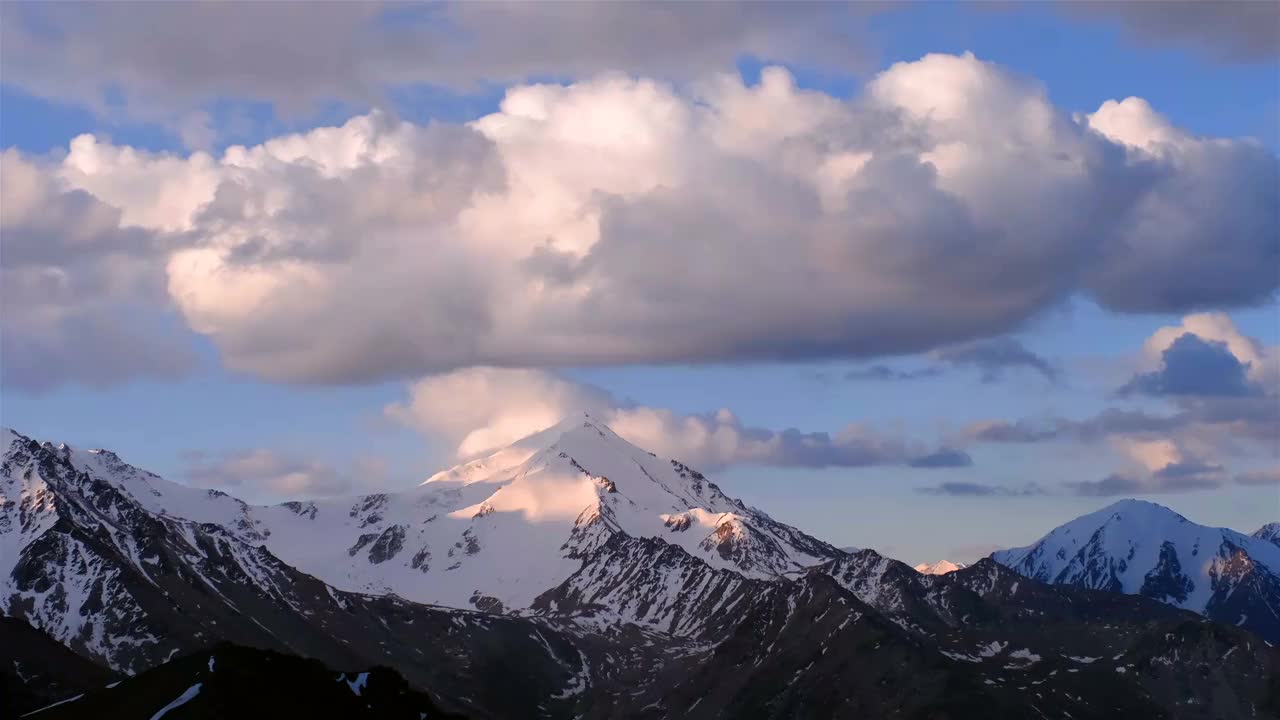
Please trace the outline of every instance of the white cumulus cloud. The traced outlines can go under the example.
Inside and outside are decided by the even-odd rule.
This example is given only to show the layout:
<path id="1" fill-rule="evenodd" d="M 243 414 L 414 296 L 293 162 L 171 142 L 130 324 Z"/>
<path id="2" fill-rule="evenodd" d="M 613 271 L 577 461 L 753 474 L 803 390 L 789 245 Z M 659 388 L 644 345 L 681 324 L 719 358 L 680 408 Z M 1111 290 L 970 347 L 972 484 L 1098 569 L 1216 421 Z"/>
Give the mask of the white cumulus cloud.
<path id="1" fill-rule="evenodd" d="M 118 222 L 169 238 L 157 258 L 164 265 L 169 298 L 191 328 L 211 339 L 230 368 L 278 381 L 339 383 L 415 377 L 474 366 L 547 368 L 603 364 L 785 360 L 911 353 L 1004 333 L 1072 294 L 1090 294 L 1112 310 L 1146 312 L 1257 304 L 1273 296 L 1277 281 L 1276 157 L 1255 142 L 1192 137 L 1131 99 L 1076 118 L 1054 107 L 1038 84 L 970 56 L 931 55 L 881 72 L 853 102 L 798 87 L 785 69 L 768 68 L 754 86 L 733 75 L 716 76 L 682 89 L 650 79 L 608 74 L 575 83 L 512 86 L 497 112 L 465 124 L 412 125 L 379 113 L 215 155 L 150 154 L 85 136 L 49 172 L 120 214 Z"/>

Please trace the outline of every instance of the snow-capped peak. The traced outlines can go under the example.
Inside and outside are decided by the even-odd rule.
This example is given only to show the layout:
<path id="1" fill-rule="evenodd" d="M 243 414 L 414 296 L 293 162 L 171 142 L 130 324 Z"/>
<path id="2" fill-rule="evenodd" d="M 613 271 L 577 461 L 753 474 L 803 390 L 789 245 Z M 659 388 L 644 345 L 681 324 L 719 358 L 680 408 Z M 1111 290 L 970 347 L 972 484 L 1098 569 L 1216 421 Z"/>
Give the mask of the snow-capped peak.
<path id="1" fill-rule="evenodd" d="M 568 416 L 554 425 L 531 434 L 504 448 L 465 461 L 458 465 L 432 475 L 421 484 L 444 483 L 468 484 L 493 480 L 503 472 L 529 460 L 532 456 L 563 439 L 567 435 L 580 433 L 585 430 L 594 431 L 595 436 L 607 441 L 612 437 L 623 443 L 604 423 L 600 423 L 587 412 Z"/>
<path id="2" fill-rule="evenodd" d="M 1268 541 L 1280 546 L 1280 522 L 1272 522 L 1264 525 L 1252 534 L 1252 537 Z"/>
<path id="3" fill-rule="evenodd" d="M 732 570 L 750 577 L 772 577 L 831 558 L 838 551 L 724 495 L 711 481 L 678 461 L 660 458 L 631 444 L 589 414 L 579 414 L 488 455 L 431 476 L 426 482 L 407 492 L 254 509 L 254 515 L 273 553 L 336 586 L 366 592 L 392 592 L 411 600 L 458 607 L 527 608 L 537 596 L 564 581 L 613 534 L 655 538 L 680 547 L 714 567 Z"/>
<path id="4" fill-rule="evenodd" d="M 942 575 L 965 568 L 968 564 L 960 563 L 954 563 L 945 559 L 932 563 L 923 563 L 915 566 L 914 569 L 921 574 L 930 575 Z"/>
<path id="5" fill-rule="evenodd" d="M 1232 613 L 1229 622 L 1246 625 L 1266 616 L 1280 618 L 1280 607 L 1273 607 L 1280 589 L 1280 546 L 1229 529 L 1202 526 L 1161 505 L 1129 498 L 1061 525 L 1032 545 L 995 552 L 992 559 L 1018 572 L 1046 582 L 1141 595 L 1215 617 Z M 1266 608 L 1240 609 L 1254 595 Z"/>

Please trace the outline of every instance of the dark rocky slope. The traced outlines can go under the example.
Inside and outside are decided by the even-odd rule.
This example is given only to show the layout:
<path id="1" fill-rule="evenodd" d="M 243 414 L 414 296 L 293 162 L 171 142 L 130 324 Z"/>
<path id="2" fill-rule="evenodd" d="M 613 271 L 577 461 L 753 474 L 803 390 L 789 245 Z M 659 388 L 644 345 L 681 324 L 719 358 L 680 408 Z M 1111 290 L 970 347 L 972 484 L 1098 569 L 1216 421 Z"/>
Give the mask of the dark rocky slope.
<path id="1" fill-rule="evenodd" d="M 398 673 L 385 667 L 341 672 L 320 662 L 260 649 L 222 643 L 208 650 L 180 658 L 107 687 L 101 687 L 38 712 L 40 720 L 97 720 L 101 718 L 151 718 L 162 712 L 166 720 L 201 720 L 303 718 L 363 718 L 385 720 L 462 717 L 442 712 L 429 696 L 413 689 Z"/>

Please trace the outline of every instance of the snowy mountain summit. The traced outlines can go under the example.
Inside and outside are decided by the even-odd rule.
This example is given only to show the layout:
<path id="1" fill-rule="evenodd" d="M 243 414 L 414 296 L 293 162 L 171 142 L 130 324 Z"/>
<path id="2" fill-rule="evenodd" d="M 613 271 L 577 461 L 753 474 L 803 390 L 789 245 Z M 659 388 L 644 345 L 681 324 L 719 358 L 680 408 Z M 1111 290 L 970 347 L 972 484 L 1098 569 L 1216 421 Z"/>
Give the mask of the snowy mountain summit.
<path id="1" fill-rule="evenodd" d="M 954 563 L 945 559 L 932 563 L 922 563 L 913 567 L 917 572 L 927 575 L 943 575 L 968 567 L 963 563 Z"/>
<path id="2" fill-rule="evenodd" d="M 839 551 L 723 494 L 715 484 L 677 460 L 656 457 L 623 440 L 603 423 L 583 413 L 498 451 L 440 473 L 407 492 L 249 508 L 246 534 L 263 539 L 268 548 L 286 562 L 338 588 L 377 594 L 391 593 L 416 602 L 500 612 L 528 608 L 540 594 L 559 585 L 582 566 L 584 560 L 614 535 L 654 539 L 680 548 L 715 568 L 731 570 L 750 578 L 769 579 L 834 558 Z"/>
<path id="3" fill-rule="evenodd" d="M 1268 541 L 1279 546 L 1280 546 L 1280 522 L 1272 522 L 1264 525 L 1252 534 L 1252 537 Z"/>
<path id="4" fill-rule="evenodd" d="M 1267 638 L 1280 636 L 1280 545 L 1228 529 L 1199 526 L 1160 504 L 1129 499 L 1061 525 L 1030 546 L 994 552 L 992 559 L 1026 576 L 1049 583 L 1146 596 L 1227 623 L 1252 629 Z"/>

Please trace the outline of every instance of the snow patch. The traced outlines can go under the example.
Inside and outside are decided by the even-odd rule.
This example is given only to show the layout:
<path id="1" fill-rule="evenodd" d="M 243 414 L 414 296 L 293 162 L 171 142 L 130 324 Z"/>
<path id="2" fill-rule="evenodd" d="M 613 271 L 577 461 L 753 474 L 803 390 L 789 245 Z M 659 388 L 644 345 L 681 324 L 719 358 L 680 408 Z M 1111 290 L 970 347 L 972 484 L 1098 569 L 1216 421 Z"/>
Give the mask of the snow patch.
<path id="1" fill-rule="evenodd" d="M 356 696 L 361 696 L 363 691 L 367 686 L 369 672 L 358 673 L 354 679 L 347 679 L 345 673 L 339 677 L 339 681 L 344 681 Z"/>
<path id="2" fill-rule="evenodd" d="M 196 683 L 185 691 L 177 698 L 162 708 L 151 717 L 150 720 L 159 720 L 167 713 L 189 702 L 198 695 L 202 687 L 202 683 Z"/>
<path id="3" fill-rule="evenodd" d="M 51 704 L 25 714 L 20 717 L 27 717 L 51 708 L 76 701 L 82 698 L 84 694 L 80 694 L 73 697 L 60 701 Z"/>
<path id="4" fill-rule="evenodd" d="M 1008 644 L 1007 642 L 999 641 L 992 641 L 992 642 L 980 647 L 978 651 L 978 655 L 985 658 L 989 658 L 1001 653 Z"/>

